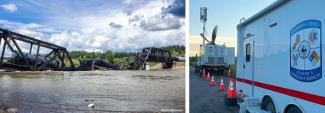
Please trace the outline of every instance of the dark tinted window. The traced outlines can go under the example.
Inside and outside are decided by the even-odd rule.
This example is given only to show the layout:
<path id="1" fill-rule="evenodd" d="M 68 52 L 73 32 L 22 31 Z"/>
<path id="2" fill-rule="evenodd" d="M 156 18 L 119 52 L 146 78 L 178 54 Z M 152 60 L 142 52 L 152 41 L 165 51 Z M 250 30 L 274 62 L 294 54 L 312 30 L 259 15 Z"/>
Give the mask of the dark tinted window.
<path id="1" fill-rule="evenodd" d="M 250 44 L 246 44 L 246 62 L 249 62 L 251 58 L 250 59 L 251 55 L 251 44 L 249 43 Z"/>

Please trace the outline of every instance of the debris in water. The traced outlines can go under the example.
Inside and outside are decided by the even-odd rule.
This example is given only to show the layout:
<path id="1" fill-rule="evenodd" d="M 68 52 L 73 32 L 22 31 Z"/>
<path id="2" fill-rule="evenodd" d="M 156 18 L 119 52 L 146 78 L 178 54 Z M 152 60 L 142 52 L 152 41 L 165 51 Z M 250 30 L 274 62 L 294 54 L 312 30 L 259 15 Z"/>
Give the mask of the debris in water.
<path id="1" fill-rule="evenodd" d="M 88 108 L 93 108 L 94 106 L 94 104 L 88 104 Z"/>

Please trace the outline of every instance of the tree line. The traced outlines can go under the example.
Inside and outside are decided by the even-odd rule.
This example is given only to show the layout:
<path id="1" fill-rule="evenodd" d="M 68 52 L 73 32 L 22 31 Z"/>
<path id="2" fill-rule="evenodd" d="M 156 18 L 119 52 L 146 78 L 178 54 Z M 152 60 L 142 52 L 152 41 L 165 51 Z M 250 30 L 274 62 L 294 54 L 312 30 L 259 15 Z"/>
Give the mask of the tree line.
<path id="1" fill-rule="evenodd" d="M 102 59 L 108 61 L 116 58 L 120 58 L 127 57 L 134 54 L 137 54 L 138 52 L 127 52 L 123 51 L 119 52 L 114 52 L 110 50 L 106 50 L 105 52 L 89 52 L 85 51 L 81 50 L 83 51 L 73 51 L 69 52 L 70 55 L 72 59 L 78 59 L 82 60 L 89 59 Z M 171 52 L 172 56 L 179 56 L 184 57 L 185 55 L 185 46 L 177 45 L 173 45 L 171 46 L 161 47 L 161 49 L 163 49 L 167 50 Z M 142 51 L 138 51 L 140 52 Z"/>

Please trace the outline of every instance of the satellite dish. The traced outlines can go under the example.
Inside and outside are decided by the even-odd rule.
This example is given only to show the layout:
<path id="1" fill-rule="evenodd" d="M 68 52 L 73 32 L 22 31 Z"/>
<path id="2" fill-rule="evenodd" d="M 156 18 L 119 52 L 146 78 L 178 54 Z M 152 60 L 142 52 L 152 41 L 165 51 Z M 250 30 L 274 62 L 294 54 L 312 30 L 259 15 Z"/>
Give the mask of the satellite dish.
<path id="1" fill-rule="evenodd" d="M 218 25 L 216 25 L 213 30 L 211 39 L 212 39 L 210 43 L 211 44 L 215 45 L 213 44 L 215 44 L 215 40 L 217 35 Z"/>

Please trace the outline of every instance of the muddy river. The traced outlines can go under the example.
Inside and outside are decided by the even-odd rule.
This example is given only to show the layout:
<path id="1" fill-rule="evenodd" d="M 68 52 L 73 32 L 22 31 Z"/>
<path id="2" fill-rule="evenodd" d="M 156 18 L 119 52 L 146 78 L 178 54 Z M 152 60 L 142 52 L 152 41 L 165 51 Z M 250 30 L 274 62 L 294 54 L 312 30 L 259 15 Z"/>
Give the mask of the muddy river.
<path id="1" fill-rule="evenodd" d="M 9 110 L 21 113 L 26 113 L 65 112 L 146 112 L 159 112 L 163 111 L 172 112 L 184 112 L 185 108 L 185 73 L 184 69 L 174 69 L 176 70 L 136 71 L 88 71 L 66 72 L 0 72 L 0 110 Z M 93 108 L 87 106 L 90 104 L 94 104 Z"/>

